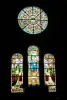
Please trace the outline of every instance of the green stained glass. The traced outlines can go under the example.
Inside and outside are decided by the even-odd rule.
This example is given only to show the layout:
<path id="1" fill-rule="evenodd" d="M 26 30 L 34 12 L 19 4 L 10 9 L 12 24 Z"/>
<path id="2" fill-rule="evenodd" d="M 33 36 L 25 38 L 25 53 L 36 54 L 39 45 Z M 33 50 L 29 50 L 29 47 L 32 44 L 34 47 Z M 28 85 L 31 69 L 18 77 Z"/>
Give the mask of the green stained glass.
<path id="1" fill-rule="evenodd" d="M 35 86 L 40 84 L 39 79 L 39 50 L 37 46 L 30 46 L 28 49 L 28 85 L 31 86 L 29 85 Z"/>
<path id="2" fill-rule="evenodd" d="M 19 26 L 24 32 L 31 34 L 38 34 L 42 32 L 47 28 L 48 22 L 48 18 L 46 14 L 43 10 L 38 7 L 37 7 L 31 6 L 33 7 L 27 7 L 21 10 L 19 14 L 18 15 L 18 19 L 17 17 Z"/>
<path id="3" fill-rule="evenodd" d="M 23 56 L 21 54 L 17 53 L 13 55 L 11 59 L 11 92 L 13 93 L 20 92 L 24 92 L 23 89 Z"/>
<path id="4" fill-rule="evenodd" d="M 48 87 L 48 91 L 51 92 L 51 91 L 56 92 L 56 76 L 55 63 L 55 59 L 53 55 L 51 54 L 45 54 L 44 57 L 44 82 Z"/>

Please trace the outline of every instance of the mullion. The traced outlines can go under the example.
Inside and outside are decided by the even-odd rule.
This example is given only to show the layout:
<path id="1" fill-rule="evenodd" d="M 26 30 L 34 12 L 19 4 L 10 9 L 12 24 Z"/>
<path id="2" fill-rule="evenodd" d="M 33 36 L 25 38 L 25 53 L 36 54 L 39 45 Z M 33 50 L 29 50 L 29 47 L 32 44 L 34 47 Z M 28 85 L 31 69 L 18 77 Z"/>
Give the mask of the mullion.
<path id="1" fill-rule="evenodd" d="M 40 10 L 40 24 L 41 26 L 41 8 Z M 42 28 L 40 25 L 41 28 L 41 32 L 42 32 Z"/>
<path id="2" fill-rule="evenodd" d="M 25 10 L 23 10 L 28 16 L 29 16 Z"/>
<path id="3" fill-rule="evenodd" d="M 33 14 L 33 5 L 32 7 L 32 16 Z M 34 33 L 34 24 L 33 26 L 33 35 Z M 31 19 L 30 18 L 30 20 L 31 20 Z"/>
<path id="4" fill-rule="evenodd" d="M 36 19 L 39 21 L 47 21 L 49 20 L 44 20 Z M 20 20 L 32 20 L 30 19 L 17 19 Z"/>
<path id="5" fill-rule="evenodd" d="M 33 5 L 32 7 L 32 16 L 33 14 Z"/>
<path id="6" fill-rule="evenodd" d="M 29 25 L 28 23 L 26 26 L 25 25 L 23 29 Z"/>
<path id="7" fill-rule="evenodd" d="M 33 26 L 33 35 L 34 33 L 34 24 Z"/>

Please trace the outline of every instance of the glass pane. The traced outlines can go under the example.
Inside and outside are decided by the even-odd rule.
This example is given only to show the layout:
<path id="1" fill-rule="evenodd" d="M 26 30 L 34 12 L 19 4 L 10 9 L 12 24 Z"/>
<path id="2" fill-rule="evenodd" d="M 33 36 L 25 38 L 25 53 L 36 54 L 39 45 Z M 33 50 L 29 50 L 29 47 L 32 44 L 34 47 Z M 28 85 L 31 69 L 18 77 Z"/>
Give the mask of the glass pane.
<path id="1" fill-rule="evenodd" d="M 19 92 L 23 92 L 23 56 L 20 54 L 17 53 L 13 55 L 11 59 L 11 92 L 14 93 Z"/>
<path id="2" fill-rule="evenodd" d="M 28 77 L 28 85 L 31 86 L 31 85 L 36 86 L 40 84 L 39 79 L 39 77 Z"/>
<path id="3" fill-rule="evenodd" d="M 48 24 L 48 18 L 46 14 L 42 9 L 38 7 L 33 6 L 31 7 L 27 7 L 21 10 L 19 14 L 18 15 L 18 23 L 21 29 L 25 32 L 31 34 L 38 34 L 45 30 Z M 27 27 L 27 25 L 28 25 L 28 26 Z M 26 26 L 26 27 L 25 28 L 25 26 Z"/>
<path id="4" fill-rule="evenodd" d="M 26 20 L 18 20 L 18 23 L 21 28 L 22 29 L 23 29 L 28 25 L 28 21 Z"/>
<path id="5" fill-rule="evenodd" d="M 51 91 L 56 92 L 56 76 L 55 63 L 55 59 L 53 55 L 49 54 L 45 54 L 44 57 L 44 83 L 48 86 L 49 92 L 53 92 Z M 52 89 L 53 89 L 53 90 L 52 91 Z"/>
<path id="6" fill-rule="evenodd" d="M 28 85 L 31 86 L 29 85 L 33 85 L 36 86 L 34 85 L 39 85 L 39 51 L 37 47 L 35 46 L 30 46 L 28 49 Z"/>
<path id="7" fill-rule="evenodd" d="M 28 32 L 30 32 L 30 34 L 33 34 L 33 25 L 28 24 L 23 30 L 23 31 Z"/>
<path id="8" fill-rule="evenodd" d="M 30 77 L 34 77 L 32 76 L 36 77 L 39 76 L 39 70 L 38 69 L 34 70 L 32 69 L 28 69 L 28 76 Z"/>

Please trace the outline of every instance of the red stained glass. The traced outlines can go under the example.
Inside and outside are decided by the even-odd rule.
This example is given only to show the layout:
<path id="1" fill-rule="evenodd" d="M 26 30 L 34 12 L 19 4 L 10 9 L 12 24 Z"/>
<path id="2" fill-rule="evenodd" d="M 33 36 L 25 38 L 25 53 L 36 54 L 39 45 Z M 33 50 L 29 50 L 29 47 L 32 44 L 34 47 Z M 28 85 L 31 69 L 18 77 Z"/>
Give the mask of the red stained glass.
<path id="1" fill-rule="evenodd" d="M 15 79 L 15 76 L 12 76 L 12 81 L 16 80 Z"/>
<path id="2" fill-rule="evenodd" d="M 55 80 L 55 76 L 54 73 L 51 77 L 54 82 Z"/>
<path id="3" fill-rule="evenodd" d="M 22 76 L 19 76 L 19 81 L 22 81 Z"/>
<path id="4" fill-rule="evenodd" d="M 47 82 L 49 79 L 49 75 L 46 75 L 45 78 Z"/>

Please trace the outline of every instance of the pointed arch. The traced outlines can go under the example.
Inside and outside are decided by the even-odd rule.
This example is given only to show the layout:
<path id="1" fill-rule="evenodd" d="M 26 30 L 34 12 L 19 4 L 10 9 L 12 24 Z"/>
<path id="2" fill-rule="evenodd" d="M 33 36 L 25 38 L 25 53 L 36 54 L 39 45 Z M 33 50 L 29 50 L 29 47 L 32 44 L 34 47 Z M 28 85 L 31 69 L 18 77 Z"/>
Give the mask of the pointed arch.
<path id="1" fill-rule="evenodd" d="M 11 91 L 12 93 L 19 92 L 23 92 L 23 56 L 21 54 L 17 53 L 16 53 L 12 55 L 11 60 Z"/>
<path id="2" fill-rule="evenodd" d="M 54 55 L 53 55 L 49 53 L 47 54 L 45 54 L 44 57 L 44 83 L 48 86 L 49 92 L 56 92 L 56 76 L 55 63 L 55 59 Z"/>
<path id="3" fill-rule="evenodd" d="M 39 85 L 40 84 L 39 79 L 39 50 L 37 46 L 32 46 L 28 47 L 28 86 L 33 85 L 31 86 Z"/>

